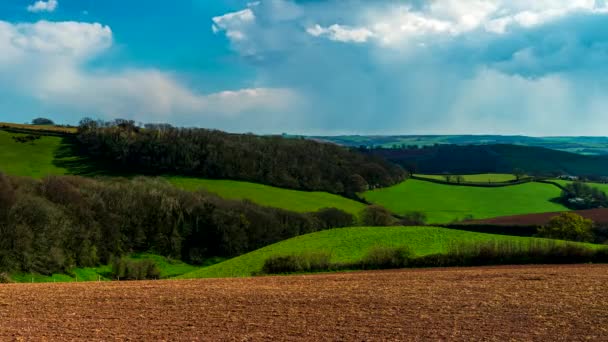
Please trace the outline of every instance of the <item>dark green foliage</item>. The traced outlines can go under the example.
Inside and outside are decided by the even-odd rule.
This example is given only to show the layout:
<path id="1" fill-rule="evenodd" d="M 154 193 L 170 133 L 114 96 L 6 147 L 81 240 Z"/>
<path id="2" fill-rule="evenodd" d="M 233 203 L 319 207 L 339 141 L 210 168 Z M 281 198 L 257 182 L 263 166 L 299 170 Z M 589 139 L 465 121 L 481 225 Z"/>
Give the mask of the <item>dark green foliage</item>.
<path id="1" fill-rule="evenodd" d="M 112 270 L 112 277 L 117 280 L 136 280 L 155 279 L 159 279 L 160 275 L 160 270 L 153 260 L 146 259 L 142 260 L 134 260 L 123 257 L 114 259 L 111 264 Z"/>
<path id="2" fill-rule="evenodd" d="M 258 136 L 250 134 L 230 134 L 215 130 L 176 128 L 169 125 L 147 125 L 143 128 L 137 127 L 132 121 L 118 120 L 111 122 L 100 122 L 84 119 L 78 128 L 78 138 L 86 153 L 95 159 L 109 162 L 126 172 L 153 174 L 177 174 L 219 179 L 243 180 L 286 188 L 313 191 L 323 191 L 351 196 L 366 189 L 393 185 L 403 180 L 407 174 L 400 167 L 387 163 L 383 159 L 359 153 L 337 145 L 301 139 L 290 139 L 277 136 Z"/>
<path id="3" fill-rule="evenodd" d="M 538 147 L 502 144 L 484 145 L 477 144 L 464 146 L 443 144 L 442 145 L 428 146 L 421 149 L 408 147 L 393 149 L 387 148 L 365 149 L 360 151 L 385 158 L 400 165 L 411 172 L 425 174 L 441 174 L 445 173 L 454 174 L 505 173 L 511 173 L 516 169 L 518 175 L 525 174 L 533 176 L 553 176 L 567 174 L 595 178 L 608 175 L 608 156 L 590 156 L 554 150 Z"/>
<path id="4" fill-rule="evenodd" d="M 557 239 L 585 242 L 591 242 L 594 240 L 593 229 L 594 224 L 592 220 L 583 217 L 577 214 L 566 212 L 552 218 L 549 223 L 543 226 L 538 229 L 538 236 L 543 237 Z"/>
<path id="5" fill-rule="evenodd" d="M 15 142 L 22 143 L 26 143 L 41 139 L 41 136 L 39 135 L 27 135 L 25 136 L 13 136 L 12 138 Z"/>
<path id="6" fill-rule="evenodd" d="M 403 215 L 399 220 L 399 224 L 403 226 L 421 226 L 426 224 L 427 217 L 425 213 L 417 211 L 412 211 L 414 212 L 408 212 Z"/>
<path id="7" fill-rule="evenodd" d="M 479 243 L 464 243 L 451 245 L 445 254 L 433 254 L 419 257 L 413 256 L 409 248 L 405 247 L 376 247 L 370 250 L 360 261 L 352 263 L 323 263 L 324 267 L 305 269 L 299 267 L 304 259 L 298 256 L 280 256 L 267 259 L 262 272 L 268 274 L 341 270 L 388 269 L 414 267 L 453 267 L 499 265 L 552 264 L 599 263 L 608 263 L 608 248 L 594 249 L 580 244 L 538 240 L 526 242 L 502 241 Z"/>
<path id="8" fill-rule="evenodd" d="M 32 119 L 32 124 L 35 125 L 54 125 L 54 122 L 51 120 L 47 118 L 37 118 L 33 120 Z"/>
<path id="9" fill-rule="evenodd" d="M 407 246 L 397 247 L 386 247 L 378 246 L 373 248 L 365 255 L 361 261 L 361 265 L 366 269 L 389 269 L 406 267 L 413 256 L 413 254 Z"/>
<path id="10" fill-rule="evenodd" d="M 265 274 L 277 274 L 290 273 L 307 272 L 328 271 L 333 268 L 330 261 L 331 255 L 327 253 L 305 253 L 307 254 L 269 257 L 265 262 L 262 271 Z"/>
<path id="11" fill-rule="evenodd" d="M 162 179 L 148 178 L 96 180 L 72 176 L 48 177 L 42 180 L 8 177 L 0 173 L 0 272 L 20 271 L 47 274 L 64 272 L 74 267 L 87 267 L 110 263 L 111 257 L 140 252 L 150 252 L 195 264 L 213 257 L 233 257 L 291 237 L 324 229 L 352 225 L 353 216 L 336 209 L 327 209 L 317 213 L 302 214 L 257 205 L 248 201 L 229 201 L 205 192 L 190 192 L 177 189 Z"/>
<path id="12" fill-rule="evenodd" d="M 559 201 L 571 209 L 580 210 L 584 209 L 603 208 L 608 207 L 608 196 L 602 191 L 583 182 L 575 182 L 565 186 Z"/>
<path id="13" fill-rule="evenodd" d="M 389 211 L 385 208 L 381 206 L 376 205 L 366 207 L 363 211 L 362 218 L 362 224 L 365 226 L 371 226 L 369 227 L 378 226 L 390 226 L 395 223 L 395 219 Z"/>
<path id="14" fill-rule="evenodd" d="M 318 211 L 313 214 L 313 216 L 326 226 L 323 228 L 347 227 L 355 225 L 355 217 L 351 214 L 341 210 L 334 208 L 325 208 Z"/>

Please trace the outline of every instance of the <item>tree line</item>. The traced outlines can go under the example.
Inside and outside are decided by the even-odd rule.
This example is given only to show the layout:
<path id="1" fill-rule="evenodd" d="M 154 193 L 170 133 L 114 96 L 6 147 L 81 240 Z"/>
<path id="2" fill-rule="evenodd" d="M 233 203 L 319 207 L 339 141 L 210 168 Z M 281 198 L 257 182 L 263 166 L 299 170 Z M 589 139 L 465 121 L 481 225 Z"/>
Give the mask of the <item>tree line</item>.
<path id="1" fill-rule="evenodd" d="M 368 155 L 337 145 L 298 138 L 286 138 L 279 136 L 259 136 L 251 134 L 232 134 L 215 130 L 192 128 L 179 128 L 164 124 L 147 124 L 139 127 L 133 121 L 119 120 L 108 122 L 83 119 L 78 126 L 78 140 L 85 153 L 96 160 L 101 160 L 115 165 L 121 170 L 127 172 L 153 174 L 177 174 L 220 179 L 242 180 L 286 188 L 310 191 L 322 191 L 354 197 L 358 193 L 371 188 L 391 186 L 405 179 L 406 173 L 402 168 L 390 163 L 379 157 Z"/>
<path id="2" fill-rule="evenodd" d="M 110 263 L 124 255 L 137 252 L 151 252 L 197 265 L 210 257 L 230 257 L 242 254 L 291 237 L 334 227 L 352 226 L 355 222 L 353 215 L 336 209 L 325 209 L 315 213 L 298 213 L 260 206 L 248 201 L 226 200 L 204 191 L 188 192 L 176 188 L 163 179 L 144 177 L 132 179 L 94 179 L 75 176 L 54 176 L 39 180 L 23 177 L 10 177 L 0 173 L 0 273 L 19 271 L 46 274 L 67 271 L 74 267 L 87 267 Z"/>

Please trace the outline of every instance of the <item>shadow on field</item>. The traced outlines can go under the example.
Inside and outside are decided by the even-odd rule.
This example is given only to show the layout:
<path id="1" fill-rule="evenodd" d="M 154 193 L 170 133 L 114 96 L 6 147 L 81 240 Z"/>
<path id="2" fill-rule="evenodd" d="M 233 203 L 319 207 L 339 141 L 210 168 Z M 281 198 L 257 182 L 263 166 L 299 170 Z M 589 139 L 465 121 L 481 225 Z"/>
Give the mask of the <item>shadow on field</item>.
<path id="1" fill-rule="evenodd" d="M 82 149 L 78 142 L 76 137 L 72 136 L 64 136 L 59 147 L 55 152 L 53 162 L 54 166 L 66 169 L 68 174 L 84 176 L 127 176 L 125 173 L 110 163 L 97 161 L 88 156 Z"/>

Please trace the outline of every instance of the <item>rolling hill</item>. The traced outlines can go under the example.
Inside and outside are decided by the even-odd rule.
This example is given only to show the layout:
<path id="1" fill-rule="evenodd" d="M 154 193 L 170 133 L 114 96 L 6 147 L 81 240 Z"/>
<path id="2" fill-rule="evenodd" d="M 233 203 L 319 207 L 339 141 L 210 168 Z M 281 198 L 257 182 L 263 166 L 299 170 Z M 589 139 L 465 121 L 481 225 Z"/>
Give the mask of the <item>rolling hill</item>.
<path id="1" fill-rule="evenodd" d="M 179 276 L 179 278 L 202 278 L 241 277 L 250 276 L 260 271 L 266 259 L 272 256 L 316 252 L 331 252 L 332 262 L 352 262 L 360 260 L 371 248 L 379 246 L 390 247 L 408 246 L 417 256 L 421 256 L 446 252 L 451 244 L 492 241 L 531 241 L 536 238 L 516 237 L 478 233 L 431 227 L 357 227 L 328 230 L 297 237 L 274 244 L 229 260 Z"/>
<path id="2" fill-rule="evenodd" d="M 367 150 L 368 153 L 382 157 L 416 173 L 443 174 L 513 173 L 517 168 L 531 175 L 545 175 L 566 174 L 582 176 L 608 176 L 608 156 L 590 156 L 537 147 L 499 144 L 501 145 L 471 145 L 467 146 L 451 145 L 438 145 L 425 148 L 406 149 L 377 149 Z"/>
<path id="3" fill-rule="evenodd" d="M 367 201 L 384 206 L 396 214 L 418 211 L 426 213 L 429 223 L 448 223 L 455 220 L 460 220 L 470 216 L 476 219 L 522 214 L 569 210 L 565 207 L 550 200 L 560 196 L 560 189 L 554 185 L 538 183 L 530 183 L 497 188 L 489 188 L 447 185 L 411 179 L 395 186 L 366 192 L 361 194 Z"/>
<path id="4" fill-rule="evenodd" d="M 196 178 L 180 177 L 174 177 L 172 176 L 167 179 L 176 186 L 186 190 L 193 190 L 204 189 L 209 192 L 215 193 L 221 197 L 229 199 L 247 199 L 253 202 L 261 205 L 299 212 L 313 212 L 320 209 L 332 207 L 357 215 L 365 208 L 364 204 L 336 195 L 323 192 L 308 192 L 278 188 L 260 184 L 237 181 L 225 180 L 212 180 Z"/>

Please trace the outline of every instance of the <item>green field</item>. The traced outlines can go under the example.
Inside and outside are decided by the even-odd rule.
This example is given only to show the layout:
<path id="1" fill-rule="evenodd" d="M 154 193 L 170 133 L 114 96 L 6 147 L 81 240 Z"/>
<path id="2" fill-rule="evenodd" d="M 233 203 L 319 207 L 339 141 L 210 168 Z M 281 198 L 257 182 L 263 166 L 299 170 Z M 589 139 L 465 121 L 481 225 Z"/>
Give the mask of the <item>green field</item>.
<path id="1" fill-rule="evenodd" d="M 352 262 L 360 260 L 371 248 L 379 246 L 388 247 L 408 246 L 417 256 L 442 253 L 446 252 L 451 244 L 473 242 L 502 241 L 531 241 L 536 238 L 515 237 L 478 233 L 431 227 L 359 227 L 355 228 L 345 228 L 323 231 L 301 236 L 277 243 L 238 257 L 180 276 L 179 278 L 208 278 L 249 276 L 261 270 L 265 260 L 271 256 L 295 254 L 309 252 L 331 252 L 332 262 Z"/>
<path id="2" fill-rule="evenodd" d="M 550 184 L 532 183 L 494 188 L 474 187 L 447 185 L 417 180 L 408 180 L 400 184 L 389 188 L 375 190 L 364 193 L 363 197 L 370 202 L 382 205 L 398 215 L 413 211 L 418 211 L 426 213 L 429 223 L 448 223 L 471 215 L 476 219 L 522 214 L 563 211 L 569 210 L 567 208 L 550 200 L 559 197 L 561 192 L 559 188 Z"/>
<path id="3" fill-rule="evenodd" d="M 28 134 L 11 133 L 0 130 L 0 171 L 10 175 L 21 176 L 27 176 L 39 178 L 50 174 L 57 175 L 66 174 L 68 170 L 54 165 L 55 155 L 62 143 L 62 137 L 47 136 L 43 136 L 38 140 L 27 143 L 17 143 L 11 138 L 14 136 L 24 136 Z"/>
<path id="4" fill-rule="evenodd" d="M 494 183 L 507 182 L 516 180 L 515 175 L 509 174 L 475 174 L 471 175 L 460 175 L 464 178 L 465 182 L 484 183 Z M 424 175 L 420 174 L 415 176 L 432 179 L 436 179 L 444 181 L 446 176 L 444 175 Z"/>
<path id="5" fill-rule="evenodd" d="M 223 198 L 240 200 L 247 199 L 261 205 L 289 210 L 299 212 L 313 212 L 323 208 L 327 208 L 331 207 L 343 210 L 352 214 L 356 215 L 364 209 L 365 205 L 361 203 L 336 195 L 323 192 L 308 192 L 284 189 L 253 183 L 225 180 L 212 180 L 182 177 L 168 177 L 168 180 L 174 185 L 186 190 L 193 190 L 203 189 L 216 194 Z"/>

